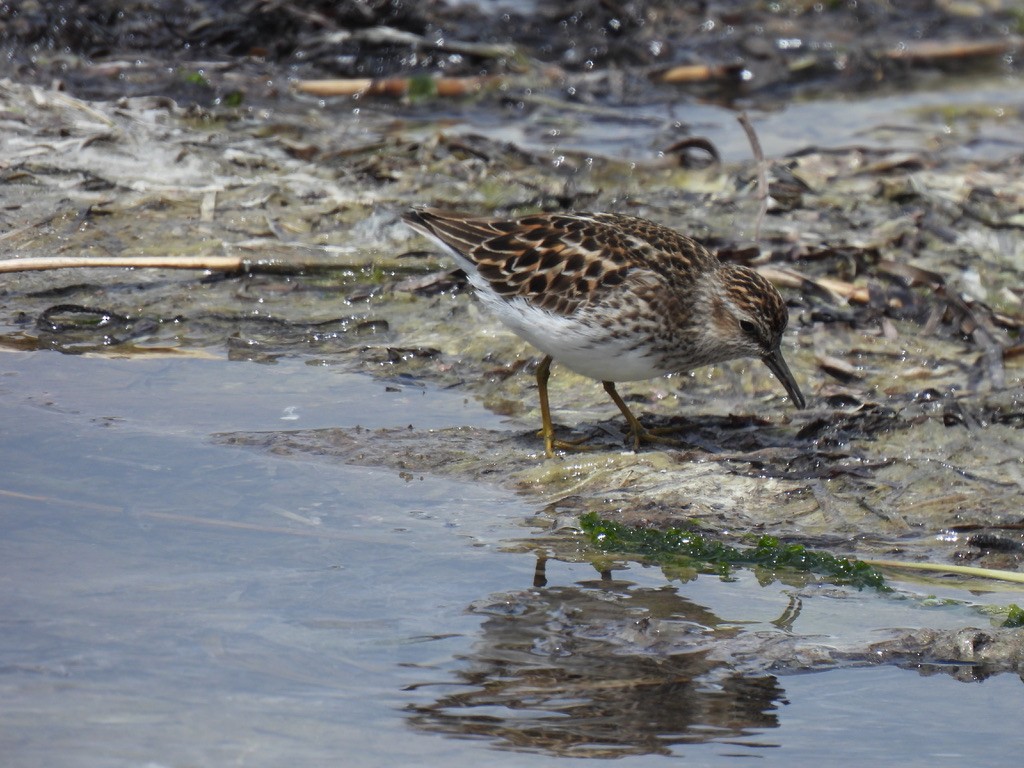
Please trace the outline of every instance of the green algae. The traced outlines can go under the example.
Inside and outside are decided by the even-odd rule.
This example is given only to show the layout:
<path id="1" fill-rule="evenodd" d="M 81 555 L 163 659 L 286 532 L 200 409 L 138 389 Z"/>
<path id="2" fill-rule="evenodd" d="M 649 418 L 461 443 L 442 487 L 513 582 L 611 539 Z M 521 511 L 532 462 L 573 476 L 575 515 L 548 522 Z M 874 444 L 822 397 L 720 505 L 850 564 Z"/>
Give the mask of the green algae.
<path id="1" fill-rule="evenodd" d="M 1000 626 L 1006 628 L 1017 628 L 1024 627 L 1024 609 L 1014 603 L 1008 606 L 1006 618 Z"/>
<path id="2" fill-rule="evenodd" d="M 674 527 L 665 531 L 649 528 L 627 526 L 601 518 L 595 513 L 587 513 L 580 518 L 581 526 L 594 545 L 607 552 L 636 554 L 665 566 L 699 565 L 725 575 L 734 566 L 750 566 L 771 569 L 789 569 L 824 575 L 838 584 L 845 584 L 861 589 L 867 587 L 888 592 L 881 573 L 863 561 L 839 558 L 827 553 L 809 549 L 800 544 L 788 544 L 773 536 L 760 536 L 753 547 L 738 548 L 694 531 Z"/>

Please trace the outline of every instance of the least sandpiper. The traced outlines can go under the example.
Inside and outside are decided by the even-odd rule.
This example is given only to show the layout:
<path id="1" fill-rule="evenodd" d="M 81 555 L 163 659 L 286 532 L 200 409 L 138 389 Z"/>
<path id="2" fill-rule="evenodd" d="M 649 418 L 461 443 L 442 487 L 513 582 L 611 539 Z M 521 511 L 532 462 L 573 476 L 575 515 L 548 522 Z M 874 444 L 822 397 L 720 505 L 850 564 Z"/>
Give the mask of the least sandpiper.
<path id="1" fill-rule="evenodd" d="M 804 408 L 805 400 L 783 357 L 780 344 L 789 316 L 781 295 L 769 281 L 751 268 L 723 263 L 699 242 L 649 220 L 612 213 L 539 213 L 512 220 L 476 217 L 420 207 L 402 215 L 406 224 L 443 246 L 464 270 L 478 297 L 507 327 L 546 355 L 536 369 L 546 455 L 573 444 L 555 441 L 547 390 L 552 359 L 583 375 L 600 381 L 629 424 L 633 447 L 661 438 L 641 425 L 617 392 L 614 382 L 641 380 L 739 358 L 760 358 L 781 381 L 796 408 Z"/>

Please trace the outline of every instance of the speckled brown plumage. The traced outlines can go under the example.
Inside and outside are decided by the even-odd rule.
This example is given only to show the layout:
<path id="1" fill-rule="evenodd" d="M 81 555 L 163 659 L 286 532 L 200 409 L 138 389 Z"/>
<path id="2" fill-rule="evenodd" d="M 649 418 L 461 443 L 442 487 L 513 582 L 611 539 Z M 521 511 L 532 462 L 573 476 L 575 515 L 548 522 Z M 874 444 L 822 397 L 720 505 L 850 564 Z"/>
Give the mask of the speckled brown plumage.
<path id="1" fill-rule="evenodd" d="M 470 260 L 492 290 L 503 297 L 522 296 L 543 309 L 567 315 L 605 290 L 622 283 L 630 271 L 642 266 L 661 275 L 666 281 L 684 284 L 692 280 L 691 275 L 717 260 L 696 241 L 643 219 L 607 213 L 580 215 L 530 215 L 514 221 L 464 217 L 425 209 L 406 213 L 406 221 L 419 230 L 431 235 Z"/>
<path id="2" fill-rule="evenodd" d="M 445 247 L 465 271 L 481 299 L 508 327 L 548 355 L 538 372 L 546 447 L 550 456 L 554 444 L 547 401 L 546 383 L 551 358 L 601 382 L 630 424 L 635 444 L 650 437 L 615 392 L 613 382 L 648 378 L 741 357 L 760 357 L 782 381 L 795 405 L 804 407 L 803 397 L 782 357 L 779 344 L 788 322 L 788 311 L 778 291 L 758 272 L 740 266 L 723 264 L 697 241 L 646 219 L 611 213 L 533 214 L 513 220 L 473 217 L 430 209 L 415 209 L 402 216 L 408 225 Z"/>

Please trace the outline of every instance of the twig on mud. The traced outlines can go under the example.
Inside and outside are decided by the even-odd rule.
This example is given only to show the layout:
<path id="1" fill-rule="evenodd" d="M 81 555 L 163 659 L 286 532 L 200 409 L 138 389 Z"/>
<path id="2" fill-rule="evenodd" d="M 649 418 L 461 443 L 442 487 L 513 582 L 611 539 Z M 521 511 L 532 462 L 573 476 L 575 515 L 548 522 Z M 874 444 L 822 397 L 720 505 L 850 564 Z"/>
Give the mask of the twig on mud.
<path id="1" fill-rule="evenodd" d="M 239 271 L 248 269 L 248 261 L 240 257 L 214 256 L 190 257 L 186 256 L 168 257 L 85 257 L 31 257 L 0 260 L 0 273 L 8 273 L 30 271 L 41 271 L 70 268 L 150 268 L 231 271 Z"/>
<path id="2" fill-rule="evenodd" d="M 965 566 L 923 562 L 909 562 L 885 560 L 862 560 L 866 563 L 877 568 L 894 568 L 914 570 L 944 572 L 957 575 L 968 576 L 1024 583 L 1024 573 L 1018 572 L 969 566 Z"/>
<path id="3" fill-rule="evenodd" d="M 999 56 L 1012 52 L 1023 44 L 1020 37 L 1009 37 L 1004 39 L 980 40 L 924 40 L 913 42 L 904 42 L 886 51 L 884 55 L 891 60 L 934 61 Z"/>
<path id="4" fill-rule="evenodd" d="M 366 260 L 354 255 L 350 249 L 327 245 L 314 247 L 294 242 L 277 242 L 261 238 L 250 241 L 240 241 L 229 244 L 232 249 L 263 253 L 270 251 L 269 255 L 243 256 L 65 256 L 0 259 L 0 274 L 65 269 L 113 268 L 118 269 L 170 269 L 227 272 L 288 274 L 307 273 L 319 273 L 366 267 Z M 286 251 L 298 253 L 290 256 Z"/>
<path id="5" fill-rule="evenodd" d="M 805 288 L 809 285 L 818 289 L 822 289 L 847 301 L 859 304 L 867 304 L 869 300 L 869 291 L 867 287 L 828 277 L 810 277 L 792 269 L 763 266 L 757 269 L 765 277 L 777 285 L 790 288 Z"/>
<path id="6" fill-rule="evenodd" d="M 757 195 L 760 202 L 759 210 L 754 229 L 754 241 L 759 243 L 762 223 L 768 209 L 769 189 L 767 174 L 767 164 L 759 140 L 752 124 L 745 110 L 736 118 L 744 130 L 750 143 L 753 155 L 757 163 L 758 179 L 758 190 Z"/>
<path id="7" fill-rule="evenodd" d="M 68 94 L 53 90 L 46 90 L 32 85 L 30 92 L 34 101 L 38 106 L 46 107 L 53 103 L 57 103 L 85 114 L 108 127 L 115 130 L 119 130 L 112 119 L 85 101 L 74 97 Z"/>
<path id="8" fill-rule="evenodd" d="M 500 76 L 449 77 L 436 78 L 429 76 L 421 76 L 377 79 L 365 78 L 354 78 L 315 80 L 299 80 L 294 83 L 294 88 L 303 93 L 318 96 L 379 96 L 402 97 L 409 95 L 416 95 L 445 97 L 462 96 L 476 93 L 488 86 L 497 86 L 505 80 Z"/>
<path id="9" fill-rule="evenodd" d="M 695 64 L 674 66 L 668 69 L 658 70 L 649 74 L 649 79 L 655 82 L 670 84 L 701 82 L 736 78 L 743 69 L 743 63 L 733 63 L 731 64 Z"/>

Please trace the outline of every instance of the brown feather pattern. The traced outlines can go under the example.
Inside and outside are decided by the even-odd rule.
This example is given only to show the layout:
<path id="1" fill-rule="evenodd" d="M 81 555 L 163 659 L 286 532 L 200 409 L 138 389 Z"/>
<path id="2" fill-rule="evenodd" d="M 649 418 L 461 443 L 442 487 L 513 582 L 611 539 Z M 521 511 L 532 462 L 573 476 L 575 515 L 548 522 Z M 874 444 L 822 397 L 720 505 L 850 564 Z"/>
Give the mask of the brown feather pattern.
<path id="1" fill-rule="evenodd" d="M 405 214 L 406 221 L 422 231 L 428 231 L 470 261 L 496 294 L 506 298 L 521 297 L 542 309 L 568 316 L 612 287 L 624 283 L 631 272 L 646 271 L 657 275 L 670 286 L 682 289 L 693 281 L 692 275 L 717 263 L 716 258 L 699 243 L 672 230 L 643 219 L 611 213 L 564 215 L 529 215 L 513 221 L 468 217 L 427 209 L 418 209 Z"/>

